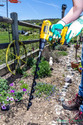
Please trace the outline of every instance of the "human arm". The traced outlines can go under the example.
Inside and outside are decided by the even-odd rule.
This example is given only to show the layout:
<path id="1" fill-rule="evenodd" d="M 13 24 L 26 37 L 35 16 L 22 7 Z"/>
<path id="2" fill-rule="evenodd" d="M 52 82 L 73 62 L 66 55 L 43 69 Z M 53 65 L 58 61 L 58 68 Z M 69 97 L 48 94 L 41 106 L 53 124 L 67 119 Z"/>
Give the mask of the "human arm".
<path id="1" fill-rule="evenodd" d="M 56 36 L 54 37 L 59 36 L 57 37 L 61 38 L 60 32 L 57 30 L 62 30 L 65 25 L 69 23 L 70 23 L 78 18 L 83 10 L 83 0 L 73 0 L 73 6 L 66 16 L 61 19 L 58 23 L 52 25 L 51 30 L 53 32 L 53 36 Z"/>
<path id="2" fill-rule="evenodd" d="M 63 16 L 63 19 L 62 19 L 66 24 L 70 23 L 75 20 L 79 17 L 83 10 L 83 0 L 73 0 L 73 6 L 64 18 Z"/>

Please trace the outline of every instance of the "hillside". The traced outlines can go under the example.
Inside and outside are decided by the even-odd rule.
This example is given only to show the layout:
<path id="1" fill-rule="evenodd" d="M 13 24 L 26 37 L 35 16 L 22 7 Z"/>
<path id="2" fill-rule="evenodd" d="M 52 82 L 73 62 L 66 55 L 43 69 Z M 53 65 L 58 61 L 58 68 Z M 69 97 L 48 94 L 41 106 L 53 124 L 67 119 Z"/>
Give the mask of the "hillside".
<path id="1" fill-rule="evenodd" d="M 53 19 L 49 18 L 45 18 L 47 19 L 42 19 L 38 20 L 39 19 L 35 20 L 34 19 L 32 20 L 24 20 L 22 21 L 27 22 L 33 24 L 41 25 L 43 21 L 44 20 L 50 20 L 52 23 L 53 24 L 57 22 L 57 21 L 61 19 L 57 18 L 55 19 L 51 18 Z"/>

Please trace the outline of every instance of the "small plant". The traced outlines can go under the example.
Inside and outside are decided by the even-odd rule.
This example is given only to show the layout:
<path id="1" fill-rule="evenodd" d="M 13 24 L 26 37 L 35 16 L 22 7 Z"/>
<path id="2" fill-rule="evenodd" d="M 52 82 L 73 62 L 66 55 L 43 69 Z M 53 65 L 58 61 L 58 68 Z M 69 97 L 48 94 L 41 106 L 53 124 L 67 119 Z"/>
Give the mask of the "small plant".
<path id="1" fill-rule="evenodd" d="M 22 80 L 20 81 L 18 82 L 22 84 L 24 83 L 24 80 Z"/>
<path id="2" fill-rule="evenodd" d="M 6 105 L 12 102 L 13 101 L 14 101 L 13 97 L 9 94 L 11 93 L 9 93 L 4 90 L 1 92 L 0 93 L 0 102 L 4 104 L 5 105 Z"/>
<path id="3" fill-rule="evenodd" d="M 30 75 L 26 72 L 23 72 L 23 78 L 25 78 L 29 76 Z"/>
<path id="4" fill-rule="evenodd" d="M 20 87 L 21 89 L 26 88 L 24 89 L 29 89 L 29 87 L 27 83 L 23 83 Z"/>
<path id="5" fill-rule="evenodd" d="M 78 67 L 78 70 L 81 74 L 82 70 L 82 67 L 81 62 Z"/>
<path id="6" fill-rule="evenodd" d="M 7 86 L 8 82 L 7 80 L 0 77 L 0 92 L 4 91 L 3 90 L 7 91 L 9 88 L 8 84 Z"/>
<path id="7" fill-rule="evenodd" d="M 64 73 L 62 76 L 65 77 Z"/>
<path id="8" fill-rule="evenodd" d="M 78 70 L 78 68 L 74 68 L 74 70 Z"/>
<path id="9" fill-rule="evenodd" d="M 7 80 L 1 78 L 0 81 L 0 98 L 1 110 L 6 111 L 4 110 L 9 110 L 9 105 L 13 100 L 14 102 L 14 99 L 12 95 L 8 92 L 9 86 L 6 84 L 8 83 Z"/>
<path id="10" fill-rule="evenodd" d="M 51 74 L 51 72 L 50 67 L 48 62 L 44 60 L 41 60 L 41 63 L 39 65 L 39 69 L 41 70 L 37 71 L 37 73 L 39 78 L 43 78 L 44 77 L 52 75 Z M 36 65 L 34 65 L 32 69 L 32 73 L 34 73 L 36 68 Z"/>
<path id="11" fill-rule="evenodd" d="M 56 87 L 53 85 L 45 83 L 38 83 L 35 87 L 35 91 L 36 89 L 35 94 L 37 97 L 40 97 L 44 95 L 45 96 L 51 96 L 55 91 Z"/>
<path id="12" fill-rule="evenodd" d="M 67 56 L 69 54 L 65 51 L 58 51 L 57 53 L 61 56 Z"/>
<path id="13" fill-rule="evenodd" d="M 16 100 L 17 102 L 22 100 L 24 92 L 22 91 L 16 91 L 18 92 L 14 92 L 15 97 L 14 95 L 15 102 Z"/>
<path id="14" fill-rule="evenodd" d="M 25 82 L 22 80 L 19 82 L 21 83 L 20 88 L 22 90 L 16 91 L 18 90 L 14 89 L 14 83 L 11 83 L 10 86 L 10 91 L 9 92 L 12 97 L 13 97 L 16 102 L 21 101 L 23 97 L 24 94 L 27 93 L 28 89 L 29 91 L 29 87 L 27 83 L 23 83 Z"/>
<path id="15" fill-rule="evenodd" d="M 67 51 L 67 47 L 64 45 L 58 45 L 57 47 L 56 45 L 56 49 L 60 51 Z"/>

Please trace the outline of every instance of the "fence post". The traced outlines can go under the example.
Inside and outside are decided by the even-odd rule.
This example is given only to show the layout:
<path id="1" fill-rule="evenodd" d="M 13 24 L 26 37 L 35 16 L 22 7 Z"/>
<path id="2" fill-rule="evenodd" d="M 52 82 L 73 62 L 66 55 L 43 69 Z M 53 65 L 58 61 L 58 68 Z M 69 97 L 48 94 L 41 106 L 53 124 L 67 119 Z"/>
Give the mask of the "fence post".
<path id="1" fill-rule="evenodd" d="M 18 57 L 19 55 L 19 46 L 18 39 L 19 41 L 18 28 L 18 17 L 17 13 L 13 12 L 10 14 L 11 19 L 12 17 L 13 22 L 11 26 L 12 30 L 12 39 L 15 40 L 15 46 L 14 50 L 15 52 L 15 56 L 17 54 Z M 17 63 L 16 61 L 15 64 Z M 15 48 L 16 48 L 16 49 L 15 50 Z"/>

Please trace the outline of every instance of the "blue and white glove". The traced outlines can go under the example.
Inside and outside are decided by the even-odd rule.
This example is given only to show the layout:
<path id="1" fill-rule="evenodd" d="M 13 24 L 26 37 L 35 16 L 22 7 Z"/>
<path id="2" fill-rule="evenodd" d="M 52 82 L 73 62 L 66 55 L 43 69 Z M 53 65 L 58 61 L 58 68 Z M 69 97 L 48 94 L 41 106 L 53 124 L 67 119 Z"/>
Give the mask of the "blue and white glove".
<path id="1" fill-rule="evenodd" d="M 61 20 L 57 23 L 52 25 L 51 27 L 51 31 L 53 34 L 53 38 L 57 38 L 55 37 L 61 38 L 61 34 L 60 36 L 61 31 L 65 25 L 65 22 L 62 20 Z"/>
<path id="2" fill-rule="evenodd" d="M 72 38 L 79 35 L 83 27 L 83 16 L 80 17 L 71 24 L 67 32 L 65 39 L 66 39 L 66 43 L 69 43 Z"/>

